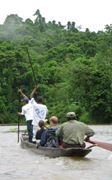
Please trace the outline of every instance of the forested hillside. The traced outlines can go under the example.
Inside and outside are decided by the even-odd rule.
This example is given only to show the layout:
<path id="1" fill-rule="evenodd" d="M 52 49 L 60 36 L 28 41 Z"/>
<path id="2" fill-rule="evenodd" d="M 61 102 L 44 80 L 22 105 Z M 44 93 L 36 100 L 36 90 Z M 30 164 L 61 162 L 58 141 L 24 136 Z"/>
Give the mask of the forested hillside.
<path id="1" fill-rule="evenodd" d="M 39 85 L 39 89 L 34 96 L 41 95 L 44 99 L 44 103 L 48 106 L 49 112 L 47 119 L 52 115 L 56 115 L 59 119 L 60 123 L 66 121 L 66 113 L 69 111 L 75 111 L 80 120 L 86 123 L 112 123 L 112 48 L 112 25 L 105 25 L 105 31 L 92 32 L 88 29 L 81 31 L 81 28 L 75 26 L 75 22 L 69 22 L 65 25 L 63 25 L 54 21 L 50 22 L 46 22 L 45 18 L 41 15 L 39 9 L 35 13 L 35 22 L 28 18 L 24 22 L 22 18 L 15 14 L 8 15 L 5 21 L 0 27 L 0 124 L 9 123 L 16 123 L 18 120 L 17 113 L 18 109 L 20 110 L 22 105 L 21 101 L 21 97 L 18 92 L 18 88 L 21 88 L 28 97 L 37 83 Z"/>

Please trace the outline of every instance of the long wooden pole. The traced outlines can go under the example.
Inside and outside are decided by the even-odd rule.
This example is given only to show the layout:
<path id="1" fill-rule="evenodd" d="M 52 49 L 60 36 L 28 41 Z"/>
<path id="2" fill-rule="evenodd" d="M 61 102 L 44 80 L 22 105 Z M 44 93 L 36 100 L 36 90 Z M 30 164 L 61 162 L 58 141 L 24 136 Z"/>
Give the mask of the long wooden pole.
<path id="1" fill-rule="evenodd" d="M 20 127 L 20 116 L 18 114 L 18 138 L 17 142 L 19 143 L 19 139 Z M 19 96 L 18 101 L 19 99 L 18 111 L 20 110 L 20 94 L 19 92 Z"/>
<path id="2" fill-rule="evenodd" d="M 28 49 L 27 47 L 26 50 L 28 55 L 29 61 L 32 71 L 34 80 L 36 85 L 37 85 L 37 81 L 34 70 L 32 64 L 32 63 Z"/>
<path id="3" fill-rule="evenodd" d="M 20 127 L 19 129 L 20 123 L 20 116 L 18 114 L 18 144 L 19 142 L 19 135 Z"/>

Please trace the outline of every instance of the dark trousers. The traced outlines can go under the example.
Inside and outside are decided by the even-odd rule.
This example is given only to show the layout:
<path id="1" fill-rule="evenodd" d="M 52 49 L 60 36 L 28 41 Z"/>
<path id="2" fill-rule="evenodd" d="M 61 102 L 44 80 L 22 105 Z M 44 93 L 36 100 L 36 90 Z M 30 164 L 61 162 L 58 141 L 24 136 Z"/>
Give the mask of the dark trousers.
<path id="1" fill-rule="evenodd" d="M 29 142 L 32 142 L 33 134 L 33 129 L 32 120 L 28 120 L 27 123 L 27 129 L 29 138 Z"/>

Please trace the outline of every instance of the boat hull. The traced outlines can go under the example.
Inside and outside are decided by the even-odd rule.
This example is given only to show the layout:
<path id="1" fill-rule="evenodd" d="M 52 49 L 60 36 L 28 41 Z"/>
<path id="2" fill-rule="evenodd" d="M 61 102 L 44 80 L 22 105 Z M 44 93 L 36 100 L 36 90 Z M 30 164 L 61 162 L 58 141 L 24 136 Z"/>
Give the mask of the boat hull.
<path id="1" fill-rule="evenodd" d="M 37 149 L 35 144 L 31 143 L 28 142 L 26 136 L 22 134 L 21 137 L 21 146 L 22 148 L 26 148 L 31 149 L 31 151 L 35 152 L 38 155 L 43 155 L 45 156 L 54 158 L 63 156 L 74 157 L 72 156 L 77 157 L 84 157 L 89 154 L 92 150 L 93 149 L 79 148 L 66 148 L 68 149 L 60 148 L 55 148 L 47 147 L 39 146 L 38 149 Z"/>

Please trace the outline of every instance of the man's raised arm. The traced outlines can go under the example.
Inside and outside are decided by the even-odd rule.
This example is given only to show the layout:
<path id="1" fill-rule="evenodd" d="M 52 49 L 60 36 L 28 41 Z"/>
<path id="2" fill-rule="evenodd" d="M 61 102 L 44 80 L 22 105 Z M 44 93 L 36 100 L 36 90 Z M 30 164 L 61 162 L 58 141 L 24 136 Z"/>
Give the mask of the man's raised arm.
<path id="1" fill-rule="evenodd" d="M 18 89 L 18 91 L 24 98 L 28 98 L 27 97 L 22 91 L 22 89 Z"/>
<path id="2" fill-rule="evenodd" d="M 31 100 L 34 96 L 35 92 L 38 88 L 38 85 L 36 85 L 34 89 L 30 95 L 30 98 Z"/>

